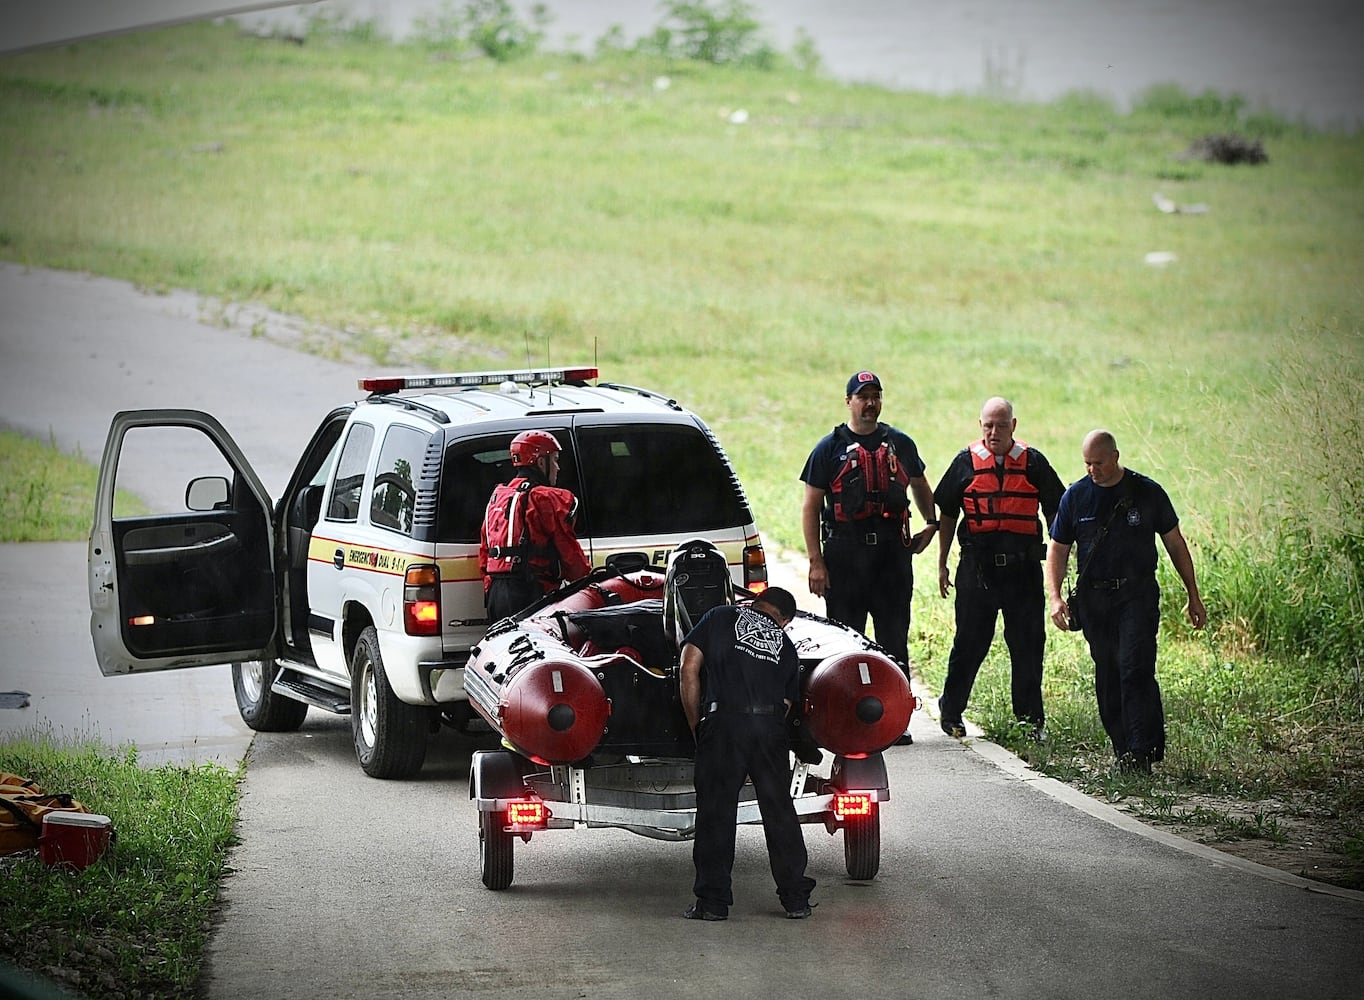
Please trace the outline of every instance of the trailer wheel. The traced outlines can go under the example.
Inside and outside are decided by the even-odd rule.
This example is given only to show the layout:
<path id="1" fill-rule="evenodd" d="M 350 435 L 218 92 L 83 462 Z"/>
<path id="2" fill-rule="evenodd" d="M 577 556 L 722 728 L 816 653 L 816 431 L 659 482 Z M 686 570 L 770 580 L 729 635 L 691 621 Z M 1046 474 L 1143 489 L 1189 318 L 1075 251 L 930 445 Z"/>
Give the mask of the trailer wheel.
<path id="1" fill-rule="evenodd" d="M 874 879 L 879 870 L 880 852 L 880 811 L 876 809 L 866 816 L 849 817 L 844 823 L 844 838 L 845 862 L 848 874 L 853 880 L 868 881 Z"/>
<path id="2" fill-rule="evenodd" d="M 479 836 L 482 883 L 490 890 L 498 891 L 506 889 L 512 883 L 514 874 L 514 836 L 502 830 L 498 821 L 501 814 L 493 811 L 479 811 Z"/>

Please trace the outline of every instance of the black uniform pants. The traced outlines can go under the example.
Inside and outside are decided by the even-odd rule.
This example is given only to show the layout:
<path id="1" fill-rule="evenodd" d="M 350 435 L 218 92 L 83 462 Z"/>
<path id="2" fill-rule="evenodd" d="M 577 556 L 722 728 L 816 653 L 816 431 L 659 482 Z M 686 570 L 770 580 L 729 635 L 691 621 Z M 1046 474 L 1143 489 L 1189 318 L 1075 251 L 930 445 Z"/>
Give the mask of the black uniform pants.
<path id="1" fill-rule="evenodd" d="M 486 604 L 489 622 L 494 623 L 512 615 L 544 596 L 545 591 L 538 581 L 515 575 L 493 576 L 486 597 Z"/>
<path id="2" fill-rule="evenodd" d="M 1005 641 L 1011 662 L 1011 701 L 1015 718 L 1040 726 L 1045 720 L 1042 694 L 1043 660 L 1045 644 L 1045 603 L 1041 562 L 1028 559 L 1001 567 L 993 565 L 993 553 L 974 553 L 967 549 L 962 551 L 955 578 L 955 634 L 939 705 L 940 717 L 947 723 L 959 722 L 967 705 L 977 675 L 994 639 L 997 618 L 1003 616 Z"/>
<path id="3" fill-rule="evenodd" d="M 1097 589 L 1084 582 L 1081 586 L 1083 632 L 1095 665 L 1095 689 L 1100 719 L 1110 739 L 1116 758 L 1129 753 L 1155 762 L 1164 758 L 1165 730 L 1161 693 L 1156 677 L 1157 637 L 1159 625 L 1159 589 L 1153 577 L 1150 581 L 1127 582 L 1117 589 Z"/>
<path id="4" fill-rule="evenodd" d="M 911 552 L 896 535 L 880 538 L 878 544 L 867 545 L 850 536 L 835 534 L 825 541 L 824 556 L 828 572 L 828 584 L 825 596 L 827 617 L 865 634 L 868 615 L 872 620 L 875 640 L 908 672 L 909 659 L 907 638 L 910 624 L 913 575 Z"/>
<path id="5" fill-rule="evenodd" d="M 697 799 L 697 821 L 693 852 L 695 870 L 694 894 L 707 911 L 725 915 L 733 901 L 731 879 L 735 850 L 738 798 L 746 776 L 752 779 L 760 811 L 772 875 L 783 907 L 789 910 L 806 906 L 816 882 L 805 874 L 808 858 L 803 835 L 789 792 L 790 773 L 785 724 L 781 716 L 716 712 L 703 719 L 698 727 L 695 776 Z"/>

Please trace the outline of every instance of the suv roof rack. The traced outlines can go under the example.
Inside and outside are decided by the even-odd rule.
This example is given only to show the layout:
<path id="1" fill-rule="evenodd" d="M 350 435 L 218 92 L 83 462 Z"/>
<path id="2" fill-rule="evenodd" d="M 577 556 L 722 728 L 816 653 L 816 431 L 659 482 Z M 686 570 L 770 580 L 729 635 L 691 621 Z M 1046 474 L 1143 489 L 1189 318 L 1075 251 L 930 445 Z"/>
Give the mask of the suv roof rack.
<path id="1" fill-rule="evenodd" d="M 672 409 L 680 411 L 684 408 L 673 398 L 665 396 L 647 389 L 628 385 L 608 382 L 599 384 L 598 388 L 603 388 L 626 392 L 631 392 L 646 398 L 657 400 Z"/>
<path id="2" fill-rule="evenodd" d="M 474 372 L 369 377 L 357 380 L 358 387 L 375 395 L 383 395 L 410 389 L 463 388 L 500 384 L 508 382 L 536 385 L 571 383 L 581 384 L 590 379 L 597 379 L 599 370 L 594 365 L 573 367 L 482 371 Z"/>

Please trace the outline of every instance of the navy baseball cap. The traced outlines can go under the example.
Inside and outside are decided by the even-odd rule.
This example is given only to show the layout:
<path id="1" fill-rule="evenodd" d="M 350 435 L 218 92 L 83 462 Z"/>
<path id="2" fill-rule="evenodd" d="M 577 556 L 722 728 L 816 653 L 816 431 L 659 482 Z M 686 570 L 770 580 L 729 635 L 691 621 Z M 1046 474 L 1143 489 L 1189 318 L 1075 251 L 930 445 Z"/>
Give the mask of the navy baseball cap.
<path id="1" fill-rule="evenodd" d="M 878 391 L 882 391 L 882 385 L 877 375 L 869 371 L 861 371 L 854 374 L 848 381 L 845 396 L 851 396 L 869 386 L 874 388 Z"/>

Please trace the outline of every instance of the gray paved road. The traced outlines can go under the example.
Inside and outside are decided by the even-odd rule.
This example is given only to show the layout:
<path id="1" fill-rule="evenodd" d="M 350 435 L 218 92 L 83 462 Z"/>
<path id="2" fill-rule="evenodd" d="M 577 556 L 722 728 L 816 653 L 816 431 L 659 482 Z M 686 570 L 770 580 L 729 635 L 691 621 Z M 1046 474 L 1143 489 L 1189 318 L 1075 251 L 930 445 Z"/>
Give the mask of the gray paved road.
<path id="1" fill-rule="evenodd" d="M 359 394 L 354 381 L 364 368 L 300 354 L 279 345 L 308 333 L 300 324 L 264 313 L 228 314 L 190 294 L 148 295 L 120 281 L 0 264 L 0 370 L 6 378 L 0 396 L 0 422 L 98 462 L 111 417 L 117 410 L 150 406 L 202 408 L 217 415 L 243 447 L 272 495 L 279 494 L 312 430 L 330 408 Z M 0 627 L 7 639 L 0 651 L 0 691 L 26 690 L 31 704 L 25 709 L 0 709 L 0 733 L 29 730 L 138 746 L 146 762 L 212 760 L 235 766 L 249 745 L 250 732 L 238 718 L 227 667 L 105 679 L 98 673 L 90 643 L 84 545 L 0 545 L 0 586 L 8 596 L 0 606 Z M 185 486 L 151 477 L 138 485 L 145 497 L 179 504 Z M 276 340 L 249 333 L 258 319 Z"/>
<path id="2" fill-rule="evenodd" d="M 506 893 L 487 893 L 478 882 L 475 822 L 466 791 L 470 740 L 442 733 L 418 782 L 373 782 L 355 766 L 346 720 L 311 715 L 302 733 L 257 736 L 250 752 L 241 810 L 242 845 L 232 853 L 220 921 L 210 941 L 203 993 L 210 998 L 530 997 L 814 996 L 851 997 L 1044 996 L 1356 997 L 1364 975 L 1364 896 L 1306 890 L 1302 881 L 1266 874 L 1212 852 L 1191 852 L 1089 801 L 1019 772 L 1014 761 L 986 743 L 970 748 L 943 736 L 926 716 L 915 715 L 915 746 L 889 752 L 894 800 L 885 809 L 882 874 L 868 885 L 845 879 L 841 840 L 807 828 L 820 909 L 803 925 L 779 919 L 758 831 L 741 830 L 734 914 L 725 925 L 683 922 L 690 881 L 689 848 L 613 831 L 554 831 L 518 848 L 516 881 Z M 7 374 L 0 419 L 97 457 L 111 412 L 139 405 L 194 405 L 216 412 L 254 459 L 268 487 L 277 491 L 320 412 L 353 393 L 354 368 L 297 354 L 263 339 L 195 321 L 201 309 L 192 296 L 149 297 L 110 281 L 0 266 L 0 369 Z M 169 758 L 239 760 L 247 745 L 223 668 L 107 680 L 97 675 L 86 626 L 82 545 L 0 546 L 0 624 L 8 638 L 0 654 L 0 691 L 19 678 L 36 696 L 31 710 L 0 710 L 0 733 L 43 715 L 60 732 L 92 729 Z"/>
<path id="3" fill-rule="evenodd" d="M 690 847 L 612 831 L 551 831 L 516 846 L 516 879 L 506 892 L 487 892 L 478 881 L 476 816 L 465 794 L 470 742 L 446 737 L 418 783 L 382 783 L 367 779 L 355 768 L 344 723 L 314 719 L 304 734 L 260 736 L 253 747 L 224 918 L 208 949 L 208 1000 L 260 997 L 335 998 L 480 996 L 540 998 L 809 997 L 856 1000 L 916 997 L 1194 997 L 1232 1000 L 1265 997 L 1355 998 L 1363 975 L 1364 902 L 1309 893 L 1116 827 L 1050 797 L 937 731 L 931 719 L 915 716 L 915 746 L 889 751 L 893 800 L 884 808 L 882 872 L 869 884 L 846 879 L 840 838 L 806 827 L 819 906 L 809 922 L 782 919 L 757 828 L 741 828 L 731 920 L 719 925 L 683 921 L 691 882 Z"/>

